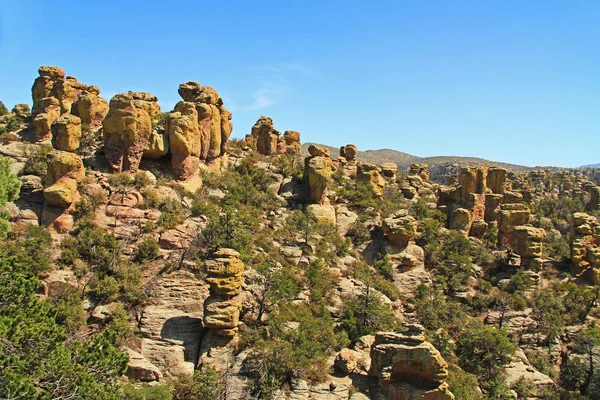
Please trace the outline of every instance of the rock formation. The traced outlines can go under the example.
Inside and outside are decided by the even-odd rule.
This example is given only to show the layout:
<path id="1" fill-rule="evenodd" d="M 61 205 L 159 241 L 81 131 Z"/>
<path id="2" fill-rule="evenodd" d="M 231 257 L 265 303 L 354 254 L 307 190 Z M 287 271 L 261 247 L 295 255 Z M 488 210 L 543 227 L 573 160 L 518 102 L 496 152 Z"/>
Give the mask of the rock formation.
<path id="1" fill-rule="evenodd" d="M 398 400 L 415 400 L 419 399 L 452 400 L 456 398 L 449 390 L 448 384 L 444 381 L 448 375 L 448 368 L 447 364 L 437 349 L 430 343 L 425 340 L 421 330 L 416 327 L 415 329 L 404 333 L 380 332 L 375 335 L 375 340 L 371 349 L 371 366 L 368 374 L 377 379 L 379 392 L 383 399 Z"/>
<path id="2" fill-rule="evenodd" d="M 230 249 L 219 249 L 205 264 L 205 268 L 207 275 L 206 281 L 210 286 L 210 296 L 206 301 L 204 305 L 204 326 L 210 329 L 214 335 L 230 338 L 234 337 L 237 333 L 239 322 L 240 311 L 242 304 L 242 299 L 240 295 L 244 278 L 244 264 L 239 258 L 239 253 Z"/>
<path id="3" fill-rule="evenodd" d="M 340 157 L 344 158 L 346 162 L 351 163 L 356 162 L 357 149 L 356 145 L 352 144 L 350 144 L 340 147 Z"/>
<path id="4" fill-rule="evenodd" d="M 521 256 L 521 265 L 525 267 L 531 267 L 536 270 L 540 270 L 543 262 L 542 258 L 542 241 L 546 236 L 546 231 L 540 228 L 536 228 L 532 226 L 517 226 L 514 230 L 514 244 L 513 249 L 517 254 Z"/>
<path id="5" fill-rule="evenodd" d="M 375 164 L 365 163 L 360 162 L 357 166 L 357 181 L 368 185 L 372 189 L 375 196 L 379 197 L 383 196 L 383 193 L 385 185 L 385 181 L 379 172 L 378 168 Z"/>
<path id="6" fill-rule="evenodd" d="M 428 166 L 427 164 L 411 164 L 409 168 L 409 175 L 414 176 L 420 176 L 422 180 L 427 181 L 429 180 L 430 176 Z"/>
<path id="7" fill-rule="evenodd" d="M 390 245 L 396 248 L 403 249 L 408 245 L 409 241 L 413 239 L 417 232 L 418 223 L 415 218 L 408 214 L 408 210 L 400 210 L 391 216 L 383 220 L 382 227 L 382 231 L 386 236 Z"/>
<path id="8" fill-rule="evenodd" d="M 332 161 L 328 150 L 315 145 L 310 145 L 308 149 L 310 156 L 305 159 L 305 163 L 304 180 L 307 186 L 309 199 L 312 203 L 319 204 L 329 204 L 329 201 L 327 197 L 327 187 L 332 174 Z"/>
<path id="9" fill-rule="evenodd" d="M 588 269 L 592 271 L 592 279 L 596 285 L 600 280 L 600 224 L 597 218 L 584 213 L 574 213 L 572 219 L 571 238 L 570 242 L 571 252 L 571 259 L 574 271 L 577 274 L 581 273 Z"/>
<path id="10" fill-rule="evenodd" d="M 233 125 L 230 121 L 232 117 L 231 113 L 223 107 L 223 102 L 214 88 L 202 85 L 194 80 L 180 85 L 178 91 L 184 102 L 191 103 L 195 106 L 197 113 L 197 120 L 199 132 L 200 146 L 200 159 L 208 163 L 216 159 L 221 156 L 225 155 L 229 138 L 233 129 Z"/>
<path id="11" fill-rule="evenodd" d="M 82 134 L 81 129 L 81 119 L 75 115 L 65 114 L 54 122 L 51 127 L 52 135 L 52 143 L 54 147 L 59 150 L 73 152 L 79 147 L 79 142 Z"/>
<path id="12" fill-rule="evenodd" d="M 68 152 L 56 151 L 49 155 L 46 180 L 46 187 L 44 190 L 44 196 L 48 204 L 59 207 L 66 208 L 76 199 L 77 193 L 77 183 L 82 181 L 85 177 L 85 171 L 82 160 L 76 155 Z"/>
<path id="13" fill-rule="evenodd" d="M 247 135 L 245 139 L 248 144 L 254 144 L 259 154 L 269 156 L 281 154 L 285 154 L 296 155 L 301 154 L 302 150 L 300 142 L 300 134 L 295 131 L 286 131 L 282 137 L 279 130 L 274 128 L 274 124 L 273 119 L 262 115 L 252 127 L 251 134 Z"/>
<path id="14" fill-rule="evenodd" d="M 191 176 L 198 168 L 200 162 L 201 146 L 201 135 L 198 123 L 198 113 L 194 104 L 189 102 L 182 101 L 177 104 L 174 111 L 167 115 L 166 133 L 167 131 L 170 149 L 172 156 L 171 161 L 174 174 L 178 179 L 184 180 Z"/>
<path id="15" fill-rule="evenodd" d="M 104 134 L 105 156 L 110 168 L 115 171 L 137 172 L 144 150 L 147 146 L 152 129 L 152 119 L 145 107 L 136 107 L 136 101 L 139 106 L 141 101 L 139 93 L 137 98 L 130 92 L 115 95 L 110 102 L 109 112 L 103 122 Z"/>
<path id="16" fill-rule="evenodd" d="M 46 140 L 50 138 L 52 131 L 52 124 L 64 114 L 71 114 L 81 119 L 81 124 L 85 124 L 91 131 L 99 128 L 102 120 L 108 111 L 108 103 L 99 96 L 100 90 L 95 86 L 90 86 L 80 83 L 73 77 L 65 75 L 65 71 L 58 67 L 48 66 L 43 66 L 38 69 L 39 75 L 32 87 L 33 108 L 32 115 L 34 129 L 40 140 Z"/>

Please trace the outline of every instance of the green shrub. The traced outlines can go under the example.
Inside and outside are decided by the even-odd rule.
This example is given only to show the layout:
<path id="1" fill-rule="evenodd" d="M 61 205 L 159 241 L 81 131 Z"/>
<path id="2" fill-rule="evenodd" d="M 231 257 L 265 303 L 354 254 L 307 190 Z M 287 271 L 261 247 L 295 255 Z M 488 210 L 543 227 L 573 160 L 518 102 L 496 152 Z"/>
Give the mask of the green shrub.
<path id="1" fill-rule="evenodd" d="M 64 325 L 66 332 L 70 335 L 75 335 L 86 322 L 87 316 L 81 304 L 81 292 L 74 287 L 68 284 L 59 284 L 54 288 L 48 298 L 48 302 L 54 306 L 56 310 L 56 321 L 60 324 Z"/>
<path id="2" fill-rule="evenodd" d="M 131 384 L 123 385 L 123 399 L 130 400 L 172 400 L 173 398 L 170 387 L 165 385 L 160 385 L 152 386 L 145 384 L 138 388 Z"/>
<path id="3" fill-rule="evenodd" d="M 495 327 L 487 326 L 468 330 L 460 337 L 457 348 L 456 354 L 460 361 L 461 367 L 466 371 L 475 374 L 484 381 L 491 381 L 498 373 L 502 367 L 510 362 L 511 357 L 515 350 L 515 346 L 510 339 L 505 330 L 499 329 Z"/>
<path id="4" fill-rule="evenodd" d="M 169 198 L 162 201 L 158 208 L 161 212 L 158 222 L 159 226 L 165 229 L 171 229 L 177 225 L 182 224 L 185 220 L 185 214 L 184 210 L 180 201 L 176 199 Z"/>
<path id="5" fill-rule="evenodd" d="M 35 146 L 34 148 L 28 147 L 26 148 L 25 153 L 26 160 L 23 168 L 22 175 L 35 175 L 40 177 L 45 178 L 47 171 L 47 157 L 50 151 L 51 151 L 51 147 L 45 146 Z"/>
<path id="6" fill-rule="evenodd" d="M 11 233 L 10 240 L 4 242 L 0 248 L 0 252 L 4 258 L 8 260 L 27 276 L 40 275 L 50 270 L 51 266 L 50 259 L 50 255 L 52 240 L 51 236 L 48 230 L 44 227 L 28 225 L 25 229 Z"/>
<path id="7" fill-rule="evenodd" d="M 138 245 L 135 252 L 134 260 L 141 263 L 155 259 L 159 253 L 160 247 L 157 241 L 150 237 L 145 237 Z"/>
<path id="8" fill-rule="evenodd" d="M 149 185 L 150 185 L 151 182 L 147 175 L 145 171 L 138 171 L 133 175 L 132 184 L 132 185 L 138 189 L 141 189 Z"/>
<path id="9" fill-rule="evenodd" d="M 173 387 L 173 400 L 189 400 L 193 399 L 214 400 L 221 400 L 225 398 L 226 389 L 224 377 L 211 368 L 202 368 L 204 369 L 195 371 L 193 377 L 181 377 L 174 382 Z"/>

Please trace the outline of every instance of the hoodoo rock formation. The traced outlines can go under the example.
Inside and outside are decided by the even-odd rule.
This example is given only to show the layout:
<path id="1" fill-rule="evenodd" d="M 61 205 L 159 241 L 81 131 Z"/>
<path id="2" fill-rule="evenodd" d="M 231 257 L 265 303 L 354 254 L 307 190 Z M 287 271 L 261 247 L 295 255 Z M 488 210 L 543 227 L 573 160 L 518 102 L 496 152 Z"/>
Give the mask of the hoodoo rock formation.
<path id="1" fill-rule="evenodd" d="M 244 279 L 244 264 L 239 258 L 239 253 L 233 250 L 223 248 L 214 253 L 210 259 L 205 262 L 205 268 L 207 275 L 206 281 L 210 286 L 210 296 L 206 301 L 204 305 L 204 326 L 211 329 L 211 332 L 215 335 L 230 338 L 234 337 L 238 330 L 240 310 L 242 305 L 242 300 L 240 296 Z"/>
<path id="2" fill-rule="evenodd" d="M 254 125 L 251 130 L 251 134 L 246 135 L 245 140 L 247 144 L 255 145 L 258 153 L 267 156 L 282 154 L 299 155 L 302 151 L 300 140 L 300 134 L 295 131 L 285 131 L 282 137 L 279 130 L 274 128 L 274 123 L 271 117 L 261 116 Z"/>
<path id="3" fill-rule="evenodd" d="M 330 157 L 330 152 L 326 149 L 312 144 L 308 149 L 310 156 L 305 159 L 304 180 L 308 188 L 309 200 L 315 204 L 329 204 L 329 201 L 327 197 L 327 187 L 332 174 L 332 161 Z"/>
<path id="4" fill-rule="evenodd" d="M 95 86 L 89 86 L 81 83 L 71 76 L 65 76 L 65 71 L 58 67 L 50 66 L 43 66 L 38 69 L 39 76 L 35 81 L 32 88 L 33 107 L 32 116 L 34 129 L 39 140 L 46 140 L 51 138 L 52 130 L 52 124 L 65 114 L 71 114 L 80 118 L 82 124 L 86 126 L 91 130 L 95 130 L 100 127 L 102 120 L 108 111 L 108 102 L 99 96 L 100 90 Z"/>
<path id="5" fill-rule="evenodd" d="M 145 148 L 147 147 L 152 130 L 152 121 L 146 106 L 141 106 L 145 101 L 141 99 L 145 97 L 137 93 L 130 92 L 115 95 L 111 100 L 108 114 L 103 122 L 104 134 L 105 156 L 110 168 L 114 171 L 136 172 L 139 166 Z"/>
<path id="6" fill-rule="evenodd" d="M 600 224 L 597 218 L 584 213 L 574 213 L 572 219 L 571 238 L 570 242 L 571 252 L 571 258 L 573 265 L 573 269 L 576 274 L 581 273 L 589 269 L 591 271 L 592 279 L 596 285 L 600 282 Z"/>

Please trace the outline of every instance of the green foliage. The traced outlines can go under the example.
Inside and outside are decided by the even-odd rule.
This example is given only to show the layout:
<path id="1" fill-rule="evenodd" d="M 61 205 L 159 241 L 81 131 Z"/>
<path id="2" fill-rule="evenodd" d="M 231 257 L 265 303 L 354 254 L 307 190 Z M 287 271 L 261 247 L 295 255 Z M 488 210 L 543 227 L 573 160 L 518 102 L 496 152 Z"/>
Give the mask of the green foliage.
<path id="1" fill-rule="evenodd" d="M 447 380 L 450 390 L 457 399 L 466 400 L 484 400 L 485 398 L 478 389 L 478 384 L 477 377 L 464 371 L 457 366 L 451 364 L 449 371 L 449 375 Z"/>
<path id="2" fill-rule="evenodd" d="M 153 209 L 158 207 L 160 203 L 160 200 L 156 192 L 153 188 L 148 187 L 141 189 L 141 193 L 143 197 L 143 203 L 140 208 Z"/>
<path id="3" fill-rule="evenodd" d="M 265 211 L 269 211 L 274 209 L 281 204 L 269 186 L 274 182 L 274 178 L 266 171 L 255 167 L 245 159 L 240 164 L 236 166 L 234 171 L 228 171 L 223 174 L 221 183 L 227 191 L 227 193 L 223 200 L 223 204 L 234 207 L 241 205 L 254 207 Z"/>
<path id="4" fill-rule="evenodd" d="M 178 199 L 168 198 L 161 202 L 158 208 L 161 213 L 158 221 L 158 225 L 164 229 L 171 229 L 185 221 L 185 212 L 181 203 Z"/>
<path id="5" fill-rule="evenodd" d="M 510 388 L 515 391 L 519 398 L 525 399 L 530 397 L 534 394 L 535 386 L 533 382 L 521 376 Z"/>
<path id="6" fill-rule="evenodd" d="M 366 224 L 359 219 L 352 224 L 349 228 L 346 236 L 350 237 L 352 242 L 356 246 L 358 246 L 370 240 L 371 240 L 371 235 L 369 230 Z"/>
<path id="7" fill-rule="evenodd" d="M 258 266 L 256 271 L 259 273 L 260 283 L 264 289 L 256 295 L 257 307 L 257 315 L 256 320 L 260 323 L 264 314 L 271 312 L 274 307 L 279 304 L 291 301 L 298 296 L 302 289 L 302 282 L 296 268 L 285 265 L 278 268 L 272 260 L 268 260 Z"/>
<path id="8" fill-rule="evenodd" d="M 120 303 L 112 306 L 109 317 L 104 330 L 114 335 L 116 342 L 120 345 L 127 345 L 134 337 L 129 320 L 129 314 Z"/>
<path id="9" fill-rule="evenodd" d="M 0 157 L 0 208 L 5 206 L 7 202 L 16 200 L 19 195 L 21 183 L 15 175 L 10 172 L 10 165 L 12 161 L 5 157 Z M 6 238 L 7 233 L 10 229 L 10 225 L 8 221 L 8 217 L 3 213 L 0 213 L 0 239 Z"/>
<path id="10" fill-rule="evenodd" d="M 138 189 L 141 189 L 147 187 L 151 183 L 149 178 L 145 171 L 138 171 L 133 175 L 132 184 L 132 185 Z"/>
<path id="11" fill-rule="evenodd" d="M 485 381 L 490 381 L 497 375 L 500 368 L 510 362 L 511 357 L 514 352 L 515 347 L 505 330 L 489 326 L 479 327 L 466 331 L 459 339 L 456 354 L 458 356 L 461 367 L 466 371 L 476 375 Z"/>
<path id="12" fill-rule="evenodd" d="M 0 248 L 0 255 L 16 267 L 27 276 L 40 275 L 51 269 L 50 259 L 50 255 L 52 239 L 50 234 L 46 228 L 38 226 L 28 225 L 25 229 L 11 233 L 9 240 L 5 242 Z"/>
<path id="13" fill-rule="evenodd" d="M 145 237 L 138 245 L 135 252 L 134 257 L 135 261 L 142 263 L 155 259 L 159 253 L 160 247 L 157 241 L 151 237 Z"/>
<path id="14" fill-rule="evenodd" d="M 210 252 L 224 247 L 234 249 L 239 252 L 242 260 L 248 260 L 251 256 L 253 233 L 257 231 L 260 223 L 258 217 L 258 210 L 252 207 L 240 206 L 236 208 L 229 206 L 225 206 L 220 213 L 207 215 L 209 220 L 205 228 L 200 232 L 200 243 Z"/>
<path id="15" fill-rule="evenodd" d="M 537 330 L 542 333 L 546 334 L 549 342 L 559 336 L 562 331 L 566 319 L 565 312 L 565 308 L 560 298 L 550 291 L 543 290 L 545 291 L 539 291 L 534 294 L 534 304 L 532 318 L 537 322 Z"/>
<path id="16" fill-rule="evenodd" d="M 83 198 L 75 203 L 73 215 L 75 220 L 84 220 L 82 219 L 93 217 L 94 213 L 94 208 L 91 202 L 87 198 Z"/>
<path id="17" fill-rule="evenodd" d="M 437 289 L 427 287 L 426 285 L 421 284 L 417 290 L 416 296 L 412 299 L 415 312 L 423 326 L 430 330 L 445 329 L 450 332 L 454 332 L 463 327 L 467 315 L 463 305 L 453 300 L 449 300 L 444 296 L 443 292 Z"/>
<path id="18" fill-rule="evenodd" d="M 175 381 L 172 392 L 173 396 L 173 400 L 187 400 L 191 399 L 220 400 L 225 399 L 226 388 L 224 378 L 212 368 L 204 368 L 201 370 L 195 371 L 193 377 L 182 377 Z"/>
<path id="19" fill-rule="evenodd" d="M 354 342 L 362 336 L 371 334 L 378 331 L 393 330 L 398 326 L 398 321 L 390 307 L 382 302 L 381 295 L 375 291 L 373 285 L 374 281 L 369 267 L 365 264 L 359 264 L 355 266 L 355 276 L 363 282 L 364 286 L 359 295 L 344 300 L 344 305 L 343 312 L 339 322 L 340 328 L 347 334 L 349 339 Z"/>
<path id="20" fill-rule="evenodd" d="M 112 189 L 118 192 L 122 191 L 128 186 L 132 183 L 132 179 L 130 175 L 126 172 L 119 172 L 113 174 L 108 177 L 108 182 Z"/>
<path id="21" fill-rule="evenodd" d="M 169 387 L 165 385 L 152 386 L 145 384 L 138 388 L 130 384 L 128 384 L 123 386 L 123 400 L 172 400 L 173 396 Z"/>
<path id="22" fill-rule="evenodd" d="M 344 185 L 337 190 L 336 195 L 348 201 L 351 206 L 364 210 L 377 208 L 380 202 L 376 197 L 370 184 L 357 181 L 344 181 Z"/>
<path id="23" fill-rule="evenodd" d="M 58 288 L 53 289 L 47 301 L 56 309 L 56 319 L 57 323 L 64 325 L 66 332 L 72 336 L 76 334 L 81 327 L 85 325 L 87 317 L 85 312 L 81 304 L 81 296 L 79 291 L 74 287 L 68 284 L 58 284 Z"/>
<path id="24" fill-rule="evenodd" d="M 127 355 L 120 353 L 115 345 L 115 338 L 108 333 L 94 335 L 85 341 L 76 340 L 66 341 L 66 332 L 55 320 L 56 311 L 51 305 L 37 301 L 34 293 L 40 282 L 35 278 L 27 278 L 16 265 L 11 265 L 5 259 L 0 261 L 0 369 L 0 396 L 4 398 L 13 398 L 42 399 L 69 398 L 76 394 L 82 398 L 96 400 L 111 400 L 117 398 L 119 389 L 115 382 L 125 371 L 128 361 Z"/>
<path id="25" fill-rule="evenodd" d="M 7 107 L 6 107 L 2 101 L 0 101 L 0 116 L 3 116 L 9 113 L 9 111 Z"/>
<path id="26" fill-rule="evenodd" d="M 23 168 L 22 175 L 35 175 L 41 177 L 44 179 L 47 173 L 47 164 L 48 160 L 47 157 L 52 148 L 48 146 L 42 146 L 28 147 L 26 147 L 25 152 L 26 161 Z"/>

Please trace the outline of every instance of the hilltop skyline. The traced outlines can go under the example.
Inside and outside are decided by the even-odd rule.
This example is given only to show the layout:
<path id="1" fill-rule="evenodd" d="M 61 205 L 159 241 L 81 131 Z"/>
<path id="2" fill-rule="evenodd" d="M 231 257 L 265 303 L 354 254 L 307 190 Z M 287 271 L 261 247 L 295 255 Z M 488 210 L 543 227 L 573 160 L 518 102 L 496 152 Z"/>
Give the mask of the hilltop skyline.
<path id="1" fill-rule="evenodd" d="M 31 85 L 40 65 L 57 65 L 87 84 L 97 85 L 108 100 L 116 93 L 132 90 L 149 92 L 157 96 L 163 111 L 170 111 L 179 99 L 177 85 L 190 79 L 218 88 L 233 116 L 233 137 L 242 138 L 261 114 L 272 117 L 278 130 L 299 130 L 303 142 L 314 142 L 337 146 L 353 142 L 362 150 L 388 148 L 422 157 L 442 155 L 476 157 L 530 166 L 547 165 L 574 167 L 598 162 L 597 150 L 599 128 L 600 82 L 595 75 L 600 57 L 592 50 L 600 35 L 595 25 L 600 9 L 595 2 L 562 3 L 546 2 L 487 4 L 465 1 L 449 5 L 441 2 L 407 3 L 382 2 L 375 8 L 344 7 L 346 2 L 309 3 L 301 6 L 271 2 L 194 5 L 191 1 L 165 7 L 158 2 L 147 2 L 142 6 L 109 1 L 98 4 L 81 4 L 71 1 L 53 2 L 7 2 L 0 13 L 1 32 L 0 55 L 4 73 L 0 75 L 1 99 L 10 109 L 16 103 L 31 103 Z"/>

